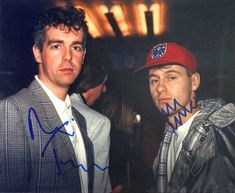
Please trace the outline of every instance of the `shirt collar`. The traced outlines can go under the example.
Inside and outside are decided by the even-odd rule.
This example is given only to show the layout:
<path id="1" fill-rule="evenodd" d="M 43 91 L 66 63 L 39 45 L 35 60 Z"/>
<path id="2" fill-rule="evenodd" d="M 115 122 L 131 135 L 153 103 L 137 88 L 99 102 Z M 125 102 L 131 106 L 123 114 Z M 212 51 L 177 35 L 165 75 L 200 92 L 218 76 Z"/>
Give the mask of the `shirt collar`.
<path id="1" fill-rule="evenodd" d="M 39 79 L 37 75 L 35 75 L 35 78 L 47 94 L 50 99 L 55 107 L 57 112 L 61 114 L 62 114 L 67 110 L 71 115 L 72 113 L 71 106 L 71 102 L 69 97 L 67 93 L 65 100 L 65 101 L 62 100 L 57 97 L 43 82 Z"/>
<path id="2" fill-rule="evenodd" d="M 190 120 L 189 118 L 184 124 L 180 126 L 176 129 L 172 128 L 169 124 L 169 128 L 167 129 L 170 129 L 174 133 L 179 135 L 180 134 L 187 133 L 187 131 L 188 131 L 190 127 L 192 122 L 193 122 L 194 119 L 200 111 L 200 110 L 195 113 L 194 114 L 191 118 L 190 116 Z"/>

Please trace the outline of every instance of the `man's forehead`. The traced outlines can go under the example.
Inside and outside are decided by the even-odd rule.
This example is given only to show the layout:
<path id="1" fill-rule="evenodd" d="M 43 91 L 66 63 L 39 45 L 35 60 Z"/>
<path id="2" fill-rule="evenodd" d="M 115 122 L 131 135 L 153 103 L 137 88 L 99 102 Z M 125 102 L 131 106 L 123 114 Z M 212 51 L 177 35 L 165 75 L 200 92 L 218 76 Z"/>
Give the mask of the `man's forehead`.
<path id="1" fill-rule="evenodd" d="M 186 69 L 186 68 L 180 65 L 176 64 L 162 64 L 164 65 L 159 65 L 150 69 L 149 72 L 150 73 L 156 71 L 167 71 L 172 69 L 172 70 L 176 69 L 174 70 L 181 69 Z"/>

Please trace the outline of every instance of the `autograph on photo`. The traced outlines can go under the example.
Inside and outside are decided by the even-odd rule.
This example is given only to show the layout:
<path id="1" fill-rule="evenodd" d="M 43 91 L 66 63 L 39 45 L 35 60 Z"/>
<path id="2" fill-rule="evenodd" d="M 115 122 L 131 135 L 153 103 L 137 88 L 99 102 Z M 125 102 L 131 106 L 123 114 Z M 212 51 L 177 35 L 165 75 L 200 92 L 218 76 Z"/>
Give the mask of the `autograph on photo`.
<path id="1" fill-rule="evenodd" d="M 175 122 L 173 129 L 176 130 L 177 130 L 177 128 L 183 124 L 182 121 L 182 117 L 186 117 L 187 115 L 187 113 L 192 113 L 192 110 L 197 108 L 197 104 L 196 103 L 194 107 L 193 105 L 193 101 L 191 100 L 190 99 L 189 109 L 188 109 L 184 106 L 179 103 L 175 98 L 174 100 L 173 107 L 168 103 L 166 103 L 166 110 L 162 109 L 161 108 L 161 113 L 164 115 L 168 115 L 170 114 L 170 110 L 175 111 L 176 111 L 177 107 L 177 106 L 182 108 L 182 111 L 178 111 L 176 116 L 175 114 L 174 117 L 174 124 Z"/>
<path id="2" fill-rule="evenodd" d="M 39 126 L 42 132 L 43 132 L 46 134 L 51 135 L 48 141 L 45 145 L 42 151 L 41 156 L 43 157 L 45 153 L 48 146 L 52 140 L 55 136 L 55 135 L 59 133 L 67 135 L 72 137 L 76 134 L 74 132 L 71 134 L 61 130 L 62 128 L 70 123 L 69 121 L 64 122 L 61 126 L 55 128 L 51 131 L 47 131 L 42 125 L 38 116 L 34 108 L 30 107 L 28 111 L 28 123 L 30 135 L 32 140 L 36 139 L 35 138 L 34 134 L 34 130 L 32 122 L 32 117 L 33 115 L 37 122 L 37 123 Z M 65 162 L 62 161 L 58 159 L 55 149 L 53 149 L 53 152 L 55 160 L 56 165 L 58 170 L 57 174 L 59 175 L 62 174 L 61 167 L 61 165 L 72 164 L 73 167 L 78 168 L 82 168 L 85 172 L 89 172 L 89 168 L 86 169 L 82 164 L 73 163 L 75 162 L 71 159 Z M 96 164 L 96 163 L 92 164 L 98 169 L 102 171 L 104 171 L 108 169 L 109 168 L 108 166 L 103 168 Z M 74 119 L 71 120 L 74 121 Z"/>

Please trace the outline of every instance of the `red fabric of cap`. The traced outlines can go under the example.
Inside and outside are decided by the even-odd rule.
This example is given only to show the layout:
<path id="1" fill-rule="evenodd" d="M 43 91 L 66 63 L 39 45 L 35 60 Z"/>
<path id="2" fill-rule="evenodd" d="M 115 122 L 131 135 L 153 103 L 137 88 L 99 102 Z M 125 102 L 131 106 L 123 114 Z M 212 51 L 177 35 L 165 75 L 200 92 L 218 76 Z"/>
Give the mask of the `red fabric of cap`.
<path id="1" fill-rule="evenodd" d="M 190 69 L 193 73 L 198 71 L 197 70 L 197 62 L 195 57 L 192 52 L 187 49 L 176 43 L 163 43 L 156 45 L 149 51 L 145 65 L 136 70 L 135 72 L 148 68 L 155 67 L 158 65 L 168 64 L 172 64 L 173 63 L 182 65 Z"/>

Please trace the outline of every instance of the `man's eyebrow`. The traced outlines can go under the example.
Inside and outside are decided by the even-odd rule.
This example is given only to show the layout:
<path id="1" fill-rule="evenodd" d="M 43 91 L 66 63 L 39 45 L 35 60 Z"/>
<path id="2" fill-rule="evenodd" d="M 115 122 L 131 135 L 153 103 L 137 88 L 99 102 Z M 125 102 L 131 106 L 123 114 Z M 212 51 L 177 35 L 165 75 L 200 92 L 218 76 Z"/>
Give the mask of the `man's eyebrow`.
<path id="1" fill-rule="evenodd" d="M 47 42 L 47 45 L 50 45 L 56 43 L 63 43 L 63 41 L 61 40 L 52 40 L 54 39 L 50 40 Z"/>
<path id="2" fill-rule="evenodd" d="M 55 40 L 51 39 L 53 40 L 49 40 L 47 44 L 48 45 L 50 45 L 56 43 L 61 43 L 65 42 L 62 40 L 58 40 L 54 39 Z M 83 46 L 83 42 L 79 41 L 74 41 L 73 43 L 72 41 L 72 45 L 79 44 Z"/>
<path id="3" fill-rule="evenodd" d="M 182 74 L 180 72 L 175 70 L 169 69 L 170 70 L 166 70 L 165 73 L 173 73 Z"/>
<path id="4" fill-rule="evenodd" d="M 75 41 L 71 44 L 74 45 L 78 45 L 78 44 L 82 46 L 84 49 L 85 47 L 83 40 L 82 42 L 80 41 Z"/>
<path id="5" fill-rule="evenodd" d="M 160 77 L 158 75 L 151 73 L 150 75 L 149 73 L 149 78 L 154 77 Z"/>
<path id="6" fill-rule="evenodd" d="M 83 42 L 79 41 L 75 41 L 71 44 L 79 44 L 83 45 Z"/>

